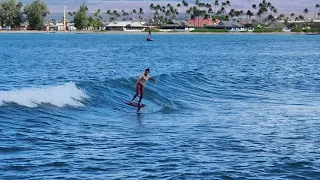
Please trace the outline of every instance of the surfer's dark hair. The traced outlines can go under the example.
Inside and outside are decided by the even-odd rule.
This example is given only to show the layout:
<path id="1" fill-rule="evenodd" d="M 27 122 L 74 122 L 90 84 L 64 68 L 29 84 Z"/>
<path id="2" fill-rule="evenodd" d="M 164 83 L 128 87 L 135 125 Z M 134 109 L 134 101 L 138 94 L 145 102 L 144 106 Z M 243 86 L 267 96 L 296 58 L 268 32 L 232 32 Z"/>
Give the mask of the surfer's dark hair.
<path id="1" fill-rule="evenodd" d="M 150 69 L 148 68 L 144 71 L 150 72 Z"/>

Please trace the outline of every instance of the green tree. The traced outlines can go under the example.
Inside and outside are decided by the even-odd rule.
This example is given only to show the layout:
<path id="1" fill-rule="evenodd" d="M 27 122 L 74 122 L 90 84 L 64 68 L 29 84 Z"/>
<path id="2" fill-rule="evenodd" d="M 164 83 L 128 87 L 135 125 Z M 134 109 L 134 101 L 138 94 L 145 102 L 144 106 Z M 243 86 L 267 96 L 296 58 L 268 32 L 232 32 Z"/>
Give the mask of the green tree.
<path id="1" fill-rule="evenodd" d="M 98 9 L 94 14 L 94 19 L 92 25 L 93 27 L 98 28 L 102 27 L 104 26 L 102 21 L 101 10 L 102 9 Z M 90 20 L 89 21 L 90 23 Z"/>
<path id="2" fill-rule="evenodd" d="M 52 23 L 55 25 L 56 25 L 57 21 L 56 19 L 52 19 L 51 22 Z"/>
<path id="3" fill-rule="evenodd" d="M 20 2 L 17 3 L 16 0 L 9 0 L 6 2 L 0 2 L 0 25 L 4 25 L 12 27 L 16 27 L 21 25 L 20 24 L 22 23 L 22 16 L 23 14 L 21 9 L 22 9 L 23 4 Z"/>
<path id="4" fill-rule="evenodd" d="M 32 29 L 41 30 L 44 28 L 45 18 L 48 14 L 50 14 L 49 10 L 46 4 L 41 0 L 34 0 L 32 3 L 24 7 L 24 14 L 26 15 L 27 19 L 28 22 Z"/>
<path id="5" fill-rule="evenodd" d="M 82 30 L 88 27 L 89 23 L 89 17 L 87 16 L 88 8 L 86 4 L 84 2 L 80 7 L 78 11 L 75 13 L 74 18 L 74 25 L 78 30 Z"/>

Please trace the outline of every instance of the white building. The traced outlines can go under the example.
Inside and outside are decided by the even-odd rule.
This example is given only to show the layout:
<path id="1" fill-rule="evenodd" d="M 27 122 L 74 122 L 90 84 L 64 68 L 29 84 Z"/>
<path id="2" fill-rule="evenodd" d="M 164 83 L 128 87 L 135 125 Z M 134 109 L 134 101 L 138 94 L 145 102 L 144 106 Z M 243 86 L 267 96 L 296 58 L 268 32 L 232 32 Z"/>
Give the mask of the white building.
<path id="1" fill-rule="evenodd" d="M 146 23 L 144 22 L 139 22 L 123 21 L 115 21 L 110 23 L 106 26 L 107 30 L 114 31 L 144 31 L 145 29 L 144 24 Z"/>

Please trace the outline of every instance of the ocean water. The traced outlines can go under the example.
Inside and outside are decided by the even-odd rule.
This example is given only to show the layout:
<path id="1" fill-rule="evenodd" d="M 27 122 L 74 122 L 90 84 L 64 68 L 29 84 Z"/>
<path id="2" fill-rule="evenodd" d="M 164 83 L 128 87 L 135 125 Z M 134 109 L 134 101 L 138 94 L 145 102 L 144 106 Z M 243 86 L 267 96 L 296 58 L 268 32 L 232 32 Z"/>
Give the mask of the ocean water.
<path id="1" fill-rule="evenodd" d="M 320 36 L 292 35 L 203 35 L 153 34 L 154 42 L 146 42 L 146 35 L 112 34 L 0 34 L 0 179 L 256 179 L 320 179 Z M 136 108 L 124 104 L 123 100 L 130 100 L 134 94 L 136 79 L 148 66 L 151 70 L 151 75 L 158 80 L 158 85 L 148 81 L 142 103 L 148 105 L 136 114 Z"/>

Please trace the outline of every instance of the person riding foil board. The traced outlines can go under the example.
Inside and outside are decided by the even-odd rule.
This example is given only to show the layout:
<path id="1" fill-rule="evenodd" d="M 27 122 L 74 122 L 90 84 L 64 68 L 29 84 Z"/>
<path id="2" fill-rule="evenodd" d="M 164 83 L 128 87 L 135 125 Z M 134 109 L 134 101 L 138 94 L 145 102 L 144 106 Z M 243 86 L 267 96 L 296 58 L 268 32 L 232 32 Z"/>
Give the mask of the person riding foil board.
<path id="1" fill-rule="evenodd" d="M 136 93 L 133 97 L 129 104 L 132 104 L 134 100 L 138 95 L 139 93 L 140 95 L 140 96 L 138 104 L 138 111 L 140 111 L 141 100 L 142 100 L 144 93 L 144 89 L 149 79 L 156 83 L 157 85 L 157 80 L 149 75 L 150 71 L 150 69 L 149 68 L 145 69 L 145 72 L 140 75 L 137 80 L 136 85 Z"/>

